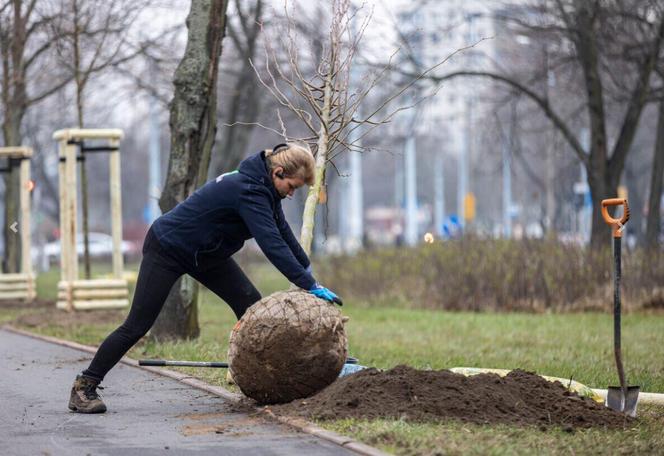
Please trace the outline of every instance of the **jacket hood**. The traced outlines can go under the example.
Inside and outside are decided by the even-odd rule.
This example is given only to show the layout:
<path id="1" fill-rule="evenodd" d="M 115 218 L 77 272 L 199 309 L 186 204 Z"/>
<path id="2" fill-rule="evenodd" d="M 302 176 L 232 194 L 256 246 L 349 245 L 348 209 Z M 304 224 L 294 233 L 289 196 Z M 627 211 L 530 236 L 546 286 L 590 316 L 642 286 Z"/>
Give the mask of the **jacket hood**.
<path id="1" fill-rule="evenodd" d="M 283 199 L 276 189 L 269 174 L 265 156 L 265 151 L 261 151 L 250 156 L 241 162 L 238 169 L 240 173 L 244 174 L 268 188 L 278 202 Z"/>

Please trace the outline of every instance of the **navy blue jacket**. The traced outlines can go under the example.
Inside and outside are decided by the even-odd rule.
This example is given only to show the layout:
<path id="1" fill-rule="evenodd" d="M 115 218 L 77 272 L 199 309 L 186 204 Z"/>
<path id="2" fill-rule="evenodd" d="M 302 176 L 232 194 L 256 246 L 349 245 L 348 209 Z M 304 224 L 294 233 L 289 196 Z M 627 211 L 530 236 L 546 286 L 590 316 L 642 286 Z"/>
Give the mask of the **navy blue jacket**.
<path id="1" fill-rule="evenodd" d="M 308 291 L 315 283 L 315 279 L 305 269 L 311 263 L 287 224 L 281 205 L 281 198 L 273 184 L 265 161 L 264 152 L 259 152 L 241 162 L 238 171 L 222 175 L 204 185 L 170 211 L 156 219 L 152 228 L 161 245 L 168 249 L 177 260 L 187 268 L 204 267 L 205 259 L 211 256 L 217 258 L 228 258 L 239 250 L 247 239 L 255 238 L 260 248 L 271 262 L 289 281 Z"/>

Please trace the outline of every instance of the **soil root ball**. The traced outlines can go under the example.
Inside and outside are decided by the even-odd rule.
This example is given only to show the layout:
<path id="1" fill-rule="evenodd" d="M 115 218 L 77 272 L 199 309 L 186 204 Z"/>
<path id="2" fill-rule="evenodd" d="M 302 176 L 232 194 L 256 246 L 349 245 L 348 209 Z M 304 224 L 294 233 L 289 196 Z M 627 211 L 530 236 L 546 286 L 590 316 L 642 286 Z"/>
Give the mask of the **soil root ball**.
<path id="1" fill-rule="evenodd" d="M 344 329 L 342 314 L 336 306 L 303 291 L 276 292 L 250 307 L 231 332 L 228 356 L 230 371 L 234 381 L 245 395 L 262 404 L 272 404 L 289 402 L 295 399 L 308 397 L 329 385 L 338 377 L 347 356 L 347 340 Z"/>

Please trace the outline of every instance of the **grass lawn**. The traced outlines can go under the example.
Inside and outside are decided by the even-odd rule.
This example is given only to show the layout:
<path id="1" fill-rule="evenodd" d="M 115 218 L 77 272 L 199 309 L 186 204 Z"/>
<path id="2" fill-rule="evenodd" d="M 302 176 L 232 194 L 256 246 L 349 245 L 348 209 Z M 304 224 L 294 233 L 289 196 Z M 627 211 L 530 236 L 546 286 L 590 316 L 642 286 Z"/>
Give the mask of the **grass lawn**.
<path id="1" fill-rule="evenodd" d="M 456 313 L 406 309 L 402 307 L 371 307 L 346 297 L 343 310 L 350 318 L 347 328 L 351 354 L 359 358 L 362 364 L 384 368 L 406 363 L 419 368 L 479 367 L 528 369 L 542 374 L 573 379 L 590 386 L 603 388 L 617 383 L 613 357 L 611 316 L 596 313 L 574 314 L 502 314 Z M 324 427 L 349 435 L 386 450 L 400 454 L 519 454 L 528 453 L 633 454 L 664 454 L 664 407 L 642 406 L 639 411 L 640 423 L 635 429 L 617 431 L 593 430 L 566 433 L 562 431 L 544 432 L 534 429 L 507 426 L 491 427 L 455 423 L 413 424 L 398 420 L 380 421 L 345 420 L 320 424 Z M 628 382 L 641 385 L 642 391 L 664 392 L 664 314 L 627 314 L 623 321 L 623 352 Z M 235 322 L 232 312 L 222 301 L 208 291 L 203 292 L 200 307 L 201 337 L 196 341 L 171 344 L 141 343 L 128 354 L 132 357 L 204 360 L 225 360 L 229 332 Z M 40 328 L 39 332 L 96 346 L 123 319 L 120 312 L 116 320 L 78 327 L 49 326 Z M 286 287 L 288 283 L 270 266 L 250 267 L 248 272 L 264 295 Z M 212 383 L 224 384 L 225 370 L 207 369 L 188 369 L 187 371 Z M 39 296 L 49 298 L 57 278 L 57 271 L 39 276 Z M 26 312 L 55 312 L 50 309 L 4 309 L 0 308 L 0 323 L 7 322 Z M 108 399 L 112 402 L 113 372 L 107 377 Z"/>

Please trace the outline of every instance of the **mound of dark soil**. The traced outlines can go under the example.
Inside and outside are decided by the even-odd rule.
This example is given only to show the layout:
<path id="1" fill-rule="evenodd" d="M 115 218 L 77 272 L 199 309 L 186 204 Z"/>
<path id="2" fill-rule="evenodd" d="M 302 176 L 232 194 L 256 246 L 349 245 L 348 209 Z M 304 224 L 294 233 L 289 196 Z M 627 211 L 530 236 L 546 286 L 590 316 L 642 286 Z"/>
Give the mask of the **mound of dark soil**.
<path id="1" fill-rule="evenodd" d="M 407 366 L 398 366 L 385 372 L 374 369 L 367 369 L 340 379 L 313 397 L 274 407 L 275 413 L 324 420 L 348 418 L 392 418 L 420 422 L 432 422 L 452 419 L 481 424 L 502 423 L 520 425 L 533 425 L 542 427 L 561 426 L 566 430 L 596 426 L 621 427 L 635 421 L 590 399 L 568 391 L 560 382 L 550 383 L 536 374 L 518 370 L 512 371 L 505 378 L 494 374 L 482 374 L 468 377 L 445 370 L 433 371 L 417 370 Z"/>

